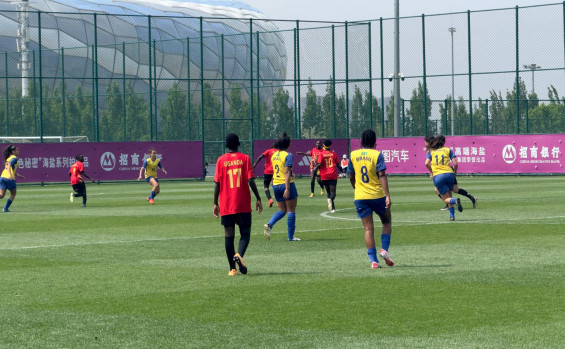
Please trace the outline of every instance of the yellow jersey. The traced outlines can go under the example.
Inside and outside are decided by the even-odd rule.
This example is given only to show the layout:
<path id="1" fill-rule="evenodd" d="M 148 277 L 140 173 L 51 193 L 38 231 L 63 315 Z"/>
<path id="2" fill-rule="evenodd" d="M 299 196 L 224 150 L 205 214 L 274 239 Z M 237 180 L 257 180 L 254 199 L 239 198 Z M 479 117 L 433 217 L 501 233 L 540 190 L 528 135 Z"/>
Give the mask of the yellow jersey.
<path id="1" fill-rule="evenodd" d="M 274 173 L 273 174 L 273 185 L 285 184 L 286 167 L 293 167 L 293 155 L 285 151 L 278 150 L 272 155 L 271 160 L 272 164 Z M 291 172 L 290 175 L 290 182 L 291 184 L 294 180 Z"/>
<path id="2" fill-rule="evenodd" d="M 385 192 L 377 172 L 386 170 L 386 166 L 383 155 L 377 150 L 363 148 L 352 152 L 348 166 L 348 173 L 355 173 L 355 200 L 367 200 L 378 199 L 386 196 Z"/>
<path id="3" fill-rule="evenodd" d="M 433 149 L 428 152 L 427 159 L 431 160 L 432 175 L 435 176 L 441 174 L 450 173 L 454 173 L 453 169 L 450 165 L 451 159 L 456 157 L 451 149 L 447 148 L 448 147 L 444 147 L 439 149 Z"/>
<path id="4" fill-rule="evenodd" d="M 11 155 L 7 160 L 6 158 L 5 167 L 1 175 L 1 177 L 11 179 L 15 179 L 16 175 L 16 171 L 18 166 L 18 160 L 16 156 L 15 155 Z M 12 170 L 14 178 L 12 178 L 12 176 L 10 172 L 10 167 Z"/>
<path id="5" fill-rule="evenodd" d="M 154 161 L 150 158 L 149 158 L 144 161 L 143 167 L 147 170 L 145 170 L 145 178 L 151 177 L 155 178 L 159 178 L 157 176 L 157 167 L 161 168 L 160 159 L 156 158 Z"/>

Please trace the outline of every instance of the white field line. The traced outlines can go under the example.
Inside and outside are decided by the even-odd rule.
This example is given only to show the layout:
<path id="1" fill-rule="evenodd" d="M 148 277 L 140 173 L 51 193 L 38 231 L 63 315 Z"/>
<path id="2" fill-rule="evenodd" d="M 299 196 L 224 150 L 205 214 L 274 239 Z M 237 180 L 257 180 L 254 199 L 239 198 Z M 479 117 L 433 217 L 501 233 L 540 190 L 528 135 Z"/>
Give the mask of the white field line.
<path id="1" fill-rule="evenodd" d="M 219 229 L 218 234 L 192 237 L 151 238 L 130 240 L 102 241 L 86 242 L 62 244 L 57 244 L 39 245 L 4 248 L 0 248 L 0 250 L 10 251 L 21 250 L 49 248 L 58 248 L 82 246 L 99 245 L 126 244 L 132 244 L 146 242 L 172 241 L 177 240 L 184 240 L 218 238 L 224 236 Z M 507 223 L 519 221 L 534 221 L 532 222 L 525 222 L 520 224 L 539 224 L 538 220 L 545 220 L 565 218 L 565 216 L 549 216 L 545 217 L 540 217 L 508 219 L 489 219 L 477 221 L 448 221 L 430 222 L 402 221 L 393 221 L 393 227 L 421 225 L 454 224 L 462 224 Z M 341 227 L 320 229 L 296 230 L 296 233 L 320 232 L 338 230 L 363 230 L 359 218 L 336 217 L 330 216 L 330 212 L 324 212 L 319 215 L 329 219 L 335 219 L 353 221 L 359 222 L 359 226 L 351 227 Z M 286 230 L 279 232 L 273 232 L 273 234 L 286 234 Z M 352 210 L 353 208 L 341 209 L 336 211 Z M 559 222 L 553 223 L 543 223 L 546 224 L 564 224 Z M 258 236 L 263 232 L 251 233 Z"/>

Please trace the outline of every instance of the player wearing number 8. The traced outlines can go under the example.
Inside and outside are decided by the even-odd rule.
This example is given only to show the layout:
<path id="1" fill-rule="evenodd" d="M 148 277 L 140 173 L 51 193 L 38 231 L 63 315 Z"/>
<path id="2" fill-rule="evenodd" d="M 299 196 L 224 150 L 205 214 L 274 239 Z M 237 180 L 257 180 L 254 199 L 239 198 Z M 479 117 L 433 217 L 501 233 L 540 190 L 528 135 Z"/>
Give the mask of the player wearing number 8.
<path id="1" fill-rule="evenodd" d="M 391 233 L 391 203 L 386 172 L 386 166 L 383 155 L 379 151 L 374 149 L 376 142 L 376 134 L 372 129 L 367 129 L 362 132 L 361 141 L 362 149 L 356 150 L 351 153 L 348 169 L 350 176 L 350 180 L 355 192 L 355 205 L 357 213 L 363 224 L 364 228 L 367 253 L 371 262 L 371 268 L 375 269 L 380 267 L 377 257 L 374 232 L 373 211 L 379 215 L 382 224 L 381 243 L 380 255 L 388 266 L 393 266 L 394 262 L 390 258 L 388 251 L 390 243 Z"/>

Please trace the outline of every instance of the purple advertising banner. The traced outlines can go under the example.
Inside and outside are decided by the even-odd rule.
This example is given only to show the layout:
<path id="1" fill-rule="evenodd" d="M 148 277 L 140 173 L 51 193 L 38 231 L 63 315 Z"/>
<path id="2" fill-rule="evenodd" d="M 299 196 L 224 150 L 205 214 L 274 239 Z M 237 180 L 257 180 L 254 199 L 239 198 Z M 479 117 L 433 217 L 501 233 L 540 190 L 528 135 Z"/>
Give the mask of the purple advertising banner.
<path id="1" fill-rule="evenodd" d="M 75 161 L 75 155 L 81 153 L 85 158 L 84 164 L 86 173 L 95 180 L 137 180 L 143 162 L 148 156 L 149 148 L 154 147 L 162 161 L 162 166 L 168 171 L 167 176 L 159 170 L 159 179 L 201 178 L 203 173 L 202 162 L 202 141 L 164 141 L 162 142 L 123 142 L 101 143 L 54 143 L 42 144 L 34 143 L 16 144 L 20 150 L 17 172 L 25 176 L 25 180 L 18 180 L 18 182 L 60 182 L 69 181 L 69 169 Z"/>
<path id="2" fill-rule="evenodd" d="M 447 136 L 445 146 L 452 149 L 457 158 L 458 164 L 458 173 L 488 173 L 492 174 L 511 173 L 533 174 L 538 173 L 565 173 L 564 165 L 565 161 L 562 150 L 565 134 L 554 134 L 552 135 L 525 135 L 491 136 Z M 416 174 L 428 172 L 424 164 L 427 153 L 424 148 L 424 137 L 415 138 L 386 138 L 378 139 L 376 147 L 384 156 L 388 173 L 407 174 Z M 352 139 L 350 143 L 352 151 L 360 148 L 360 139 Z"/>
<path id="3" fill-rule="evenodd" d="M 288 152 L 294 154 L 294 162 L 293 171 L 295 175 L 310 175 L 310 165 L 311 157 L 295 153 L 298 151 L 306 153 L 315 147 L 316 139 L 304 139 L 296 140 L 292 139 Z M 332 145 L 331 149 L 337 153 L 339 161 L 341 159 L 343 154 L 347 154 L 348 144 L 347 139 L 332 139 Z M 272 148 L 274 141 L 272 140 L 256 140 L 254 143 L 254 154 L 253 161 L 266 150 Z M 257 166 L 255 172 L 256 176 L 262 176 L 264 172 L 264 159 Z"/>

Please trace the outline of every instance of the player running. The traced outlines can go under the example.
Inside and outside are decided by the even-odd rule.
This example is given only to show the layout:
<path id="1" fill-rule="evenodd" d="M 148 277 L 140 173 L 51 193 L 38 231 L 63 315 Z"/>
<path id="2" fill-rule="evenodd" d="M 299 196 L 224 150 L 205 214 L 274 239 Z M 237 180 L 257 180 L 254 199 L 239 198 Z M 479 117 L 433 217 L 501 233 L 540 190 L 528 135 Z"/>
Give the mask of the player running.
<path id="1" fill-rule="evenodd" d="M 75 197 L 82 197 L 82 207 L 86 207 L 87 198 L 86 187 L 83 176 L 89 179 L 93 182 L 96 182 L 92 178 L 87 175 L 84 170 L 84 156 L 78 153 L 75 157 L 76 161 L 71 167 L 69 173 L 70 179 L 70 183 L 75 193 L 70 193 L 70 202 L 73 203 Z"/>
<path id="2" fill-rule="evenodd" d="M 322 151 L 322 142 L 318 140 L 315 147 L 308 152 L 301 152 L 297 151 L 296 153 L 312 157 L 310 163 L 311 181 L 311 191 L 310 198 L 314 197 L 314 191 L 316 178 L 321 189 L 320 195 L 324 195 L 324 187 L 321 180 L 318 172 L 314 170 L 318 156 L 318 153 Z"/>
<path id="3" fill-rule="evenodd" d="M 19 148 L 13 145 L 10 145 L 3 149 L 3 153 L 5 160 L 5 166 L 0 178 L 0 198 L 5 198 L 6 190 L 10 190 L 10 196 L 5 205 L 2 212 L 10 212 L 9 208 L 17 195 L 16 177 L 25 178 L 25 177 L 17 173 L 19 150 Z"/>
<path id="4" fill-rule="evenodd" d="M 273 200 L 269 188 L 273 178 L 273 169 L 271 159 L 272 155 L 278 150 L 273 147 L 266 150 L 257 158 L 253 164 L 253 168 L 254 170 L 261 159 L 265 158 L 264 181 L 264 189 L 266 196 L 268 200 L 269 207 L 272 207 L 274 201 Z"/>
<path id="5" fill-rule="evenodd" d="M 338 175 L 338 158 L 336 153 L 331 150 L 332 141 L 329 139 L 324 140 L 324 146 L 322 151 L 318 153 L 317 164 L 314 170 L 319 171 L 322 182 L 326 190 L 327 194 L 328 209 L 331 213 L 335 213 L 335 204 L 336 190 Z"/>
<path id="6" fill-rule="evenodd" d="M 161 160 L 157 158 L 157 154 L 156 149 L 152 147 L 149 151 L 149 157 L 144 161 L 142 166 L 140 169 L 138 180 L 141 180 L 144 175 L 146 181 L 153 186 L 150 196 L 146 198 L 150 204 L 154 204 L 154 198 L 158 195 L 160 191 L 160 187 L 158 182 L 157 173 L 158 168 L 162 170 L 165 175 L 168 172 L 162 167 Z"/>

